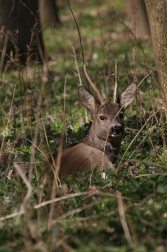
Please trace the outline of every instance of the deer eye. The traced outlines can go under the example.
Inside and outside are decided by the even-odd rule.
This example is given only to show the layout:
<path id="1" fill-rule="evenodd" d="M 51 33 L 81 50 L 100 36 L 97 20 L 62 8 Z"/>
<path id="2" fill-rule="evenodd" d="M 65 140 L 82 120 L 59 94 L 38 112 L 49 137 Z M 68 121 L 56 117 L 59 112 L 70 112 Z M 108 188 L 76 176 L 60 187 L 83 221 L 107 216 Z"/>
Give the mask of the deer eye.
<path id="1" fill-rule="evenodd" d="M 104 120 L 108 118 L 104 116 L 100 116 L 100 120 Z"/>
<path id="2" fill-rule="evenodd" d="M 124 113 L 121 111 L 119 115 L 120 118 L 122 119 L 124 117 Z"/>

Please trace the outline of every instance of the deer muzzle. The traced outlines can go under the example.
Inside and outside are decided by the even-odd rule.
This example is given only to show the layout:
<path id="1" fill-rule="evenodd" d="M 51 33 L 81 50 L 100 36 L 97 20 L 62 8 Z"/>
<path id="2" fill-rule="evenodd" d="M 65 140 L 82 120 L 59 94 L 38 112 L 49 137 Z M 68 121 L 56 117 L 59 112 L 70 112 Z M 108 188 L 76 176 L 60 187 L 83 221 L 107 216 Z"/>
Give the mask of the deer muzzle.
<path id="1" fill-rule="evenodd" d="M 110 136 L 113 137 L 120 137 L 122 134 L 122 126 L 120 125 L 121 126 L 116 125 L 118 126 L 113 126 L 111 130 Z"/>

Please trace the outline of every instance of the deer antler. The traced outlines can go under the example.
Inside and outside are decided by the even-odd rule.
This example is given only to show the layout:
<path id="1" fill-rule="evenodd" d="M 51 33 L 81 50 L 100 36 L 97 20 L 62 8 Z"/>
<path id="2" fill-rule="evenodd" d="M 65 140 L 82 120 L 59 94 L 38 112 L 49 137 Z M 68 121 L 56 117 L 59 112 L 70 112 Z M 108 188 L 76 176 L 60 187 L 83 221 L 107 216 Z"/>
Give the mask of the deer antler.
<path id="1" fill-rule="evenodd" d="M 84 72 L 88 81 L 92 87 L 97 97 L 101 104 L 104 104 L 105 102 L 105 100 L 103 96 L 102 96 L 95 83 L 93 83 L 88 74 L 86 68 L 85 64 L 84 66 Z"/>

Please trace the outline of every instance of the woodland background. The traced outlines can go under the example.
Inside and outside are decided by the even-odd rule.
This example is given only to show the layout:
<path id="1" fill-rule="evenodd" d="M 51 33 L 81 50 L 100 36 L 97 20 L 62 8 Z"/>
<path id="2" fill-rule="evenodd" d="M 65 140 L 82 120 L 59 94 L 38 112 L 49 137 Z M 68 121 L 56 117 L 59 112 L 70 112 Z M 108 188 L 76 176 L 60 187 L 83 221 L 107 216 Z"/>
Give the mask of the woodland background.
<path id="1" fill-rule="evenodd" d="M 92 79 L 107 98 L 112 100 L 113 82 L 111 75 L 114 71 L 114 63 L 118 61 L 119 71 L 119 92 L 134 78 L 139 85 L 137 96 L 131 108 L 126 112 L 125 119 L 126 133 L 117 162 L 115 171 L 107 171 L 107 176 L 105 180 L 101 178 L 101 174 L 93 174 L 89 172 L 82 174 L 75 174 L 65 179 L 54 177 L 54 172 L 48 164 L 48 158 L 57 147 L 79 142 L 87 135 L 90 125 L 90 117 L 79 103 L 77 91 L 80 82 L 87 87 L 83 69 L 83 58 L 79 35 L 74 18 L 66 1 L 42 1 L 10 1 L 0 0 L 1 51 L 0 68 L 0 113 L 1 117 L 0 132 L 1 149 L 0 154 L 0 251 L 82 251 L 86 252 L 131 251 L 167 251 L 167 213 L 166 209 L 167 197 L 166 161 L 167 157 L 166 144 L 166 110 L 166 54 L 166 25 L 167 5 L 166 1 L 145 1 L 148 15 L 148 20 L 143 1 L 106 0 L 102 1 L 92 0 L 88 1 L 80 0 L 71 1 L 71 8 L 76 19 L 81 36 L 85 64 Z"/>

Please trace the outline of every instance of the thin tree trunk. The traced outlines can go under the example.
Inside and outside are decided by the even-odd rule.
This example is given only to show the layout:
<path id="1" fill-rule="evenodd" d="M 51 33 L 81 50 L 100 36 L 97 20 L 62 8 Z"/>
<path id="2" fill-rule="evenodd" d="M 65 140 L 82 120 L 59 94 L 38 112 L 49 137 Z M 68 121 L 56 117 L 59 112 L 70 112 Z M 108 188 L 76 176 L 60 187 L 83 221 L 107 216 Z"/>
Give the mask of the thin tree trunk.
<path id="1" fill-rule="evenodd" d="M 60 20 L 58 14 L 58 8 L 55 0 L 38 0 L 39 9 L 40 21 L 40 22 L 42 29 L 46 27 L 44 26 L 56 26 L 60 24 Z"/>
<path id="2" fill-rule="evenodd" d="M 156 68 L 158 72 L 159 83 L 162 91 L 162 94 L 164 105 L 166 117 L 167 120 L 167 1 L 165 0 L 145 0 L 146 7 L 149 21 L 151 30 L 152 41 L 154 49 L 154 52 L 156 64 Z"/>
<path id="3" fill-rule="evenodd" d="M 129 27 L 135 36 L 137 38 L 144 39 L 148 39 L 150 36 L 150 29 L 147 15 L 145 5 L 144 0 L 126 0 L 125 9 L 128 15 L 129 20 Z"/>

